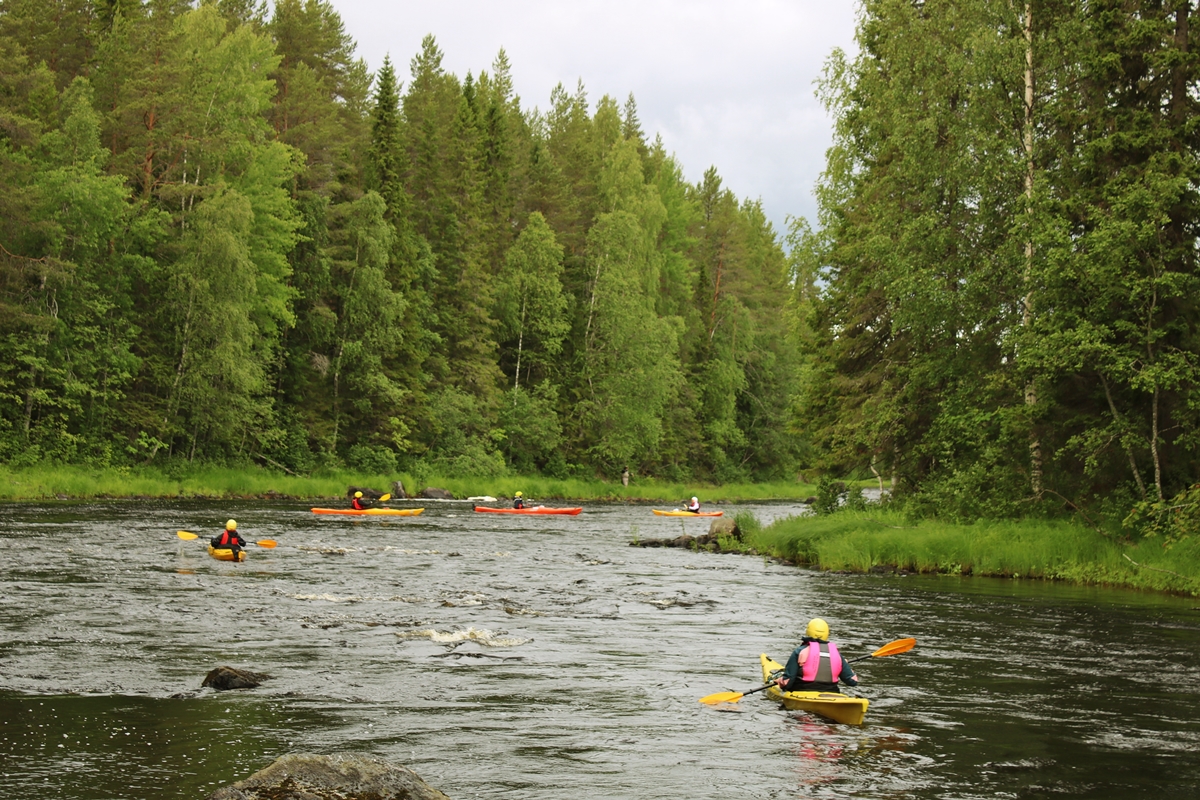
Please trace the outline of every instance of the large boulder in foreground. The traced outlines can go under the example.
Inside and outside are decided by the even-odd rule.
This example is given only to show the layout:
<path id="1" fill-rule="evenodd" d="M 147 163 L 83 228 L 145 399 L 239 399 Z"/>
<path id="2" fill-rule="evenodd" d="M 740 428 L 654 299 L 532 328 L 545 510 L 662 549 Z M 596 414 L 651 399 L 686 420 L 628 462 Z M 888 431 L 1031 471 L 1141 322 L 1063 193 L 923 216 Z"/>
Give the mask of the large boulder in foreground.
<path id="1" fill-rule="evenodd" d="M 268 679 L 269 675 L 234 668 L 226 666 L 220 666 L 210 671 L 206 676 L 201 687 L 213 688 L 218 691 L 249 688 L 256 688 L 264 681 Z"/>
<path id="2" fill-rule="evenodd" d="M 427 784 L 415 773 L 403 766 L 386 762 L 365 754 L 344 752 L 325 755 L 308 753 L 288 754 L 246 779 L 212 793 L 207 800 L 449 800 L 448 796 Z"/>

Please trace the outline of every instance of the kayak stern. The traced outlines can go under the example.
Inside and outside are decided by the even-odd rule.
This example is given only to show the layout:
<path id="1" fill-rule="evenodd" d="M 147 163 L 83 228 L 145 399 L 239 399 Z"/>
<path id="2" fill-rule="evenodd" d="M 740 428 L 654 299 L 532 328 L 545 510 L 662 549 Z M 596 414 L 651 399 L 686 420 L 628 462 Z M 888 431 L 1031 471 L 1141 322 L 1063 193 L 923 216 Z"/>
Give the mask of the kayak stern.
<path id="1" fill-rule="evenodd" d="M 839 723 L 858 725 L 863 723 L 869 702 L 866 698 L 852 697 L 838 693 L 818 692 L 783 692 L 776 686 L 772 686 L 764 692 L 768 698 L 781 704 L 789 710 L 800 710 L 812 712 Z M 766 654 L 761 654 L 760 659 L 764 683 L 770 682 L 784 670 L 783 665 L 770 659 Z"/>

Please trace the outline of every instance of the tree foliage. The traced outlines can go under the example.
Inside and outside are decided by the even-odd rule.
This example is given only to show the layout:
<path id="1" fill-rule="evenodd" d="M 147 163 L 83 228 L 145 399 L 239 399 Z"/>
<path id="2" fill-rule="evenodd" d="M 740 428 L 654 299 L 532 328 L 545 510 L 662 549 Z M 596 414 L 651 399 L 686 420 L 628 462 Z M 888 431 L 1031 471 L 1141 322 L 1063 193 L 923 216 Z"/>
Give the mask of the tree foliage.
<path id="1" fill-rule="evenodd" d="M 800 359 L 787 334 L 788 266 L 780 241 L 757 204 L 735 199 L 712 169 L 696 187 L 659 142 L 646 142 L 634 98 L 590 100 L 584 87 L 553 89 L 546 112 L 522 106 L 503 50 L 485 70 L 459 77 L 447 71 L 436 39 L 426 37 L 403 84 L 389 60 L 370 75 L 328 0 L 124 0 L 109 2 L 4 0 L 0 5 L 0 391 L 0 457 L 11 462 L 49 460 L 118 464 L 169 460 L 257 461 L 301 472 L 344 463 L 367 469 L 487 475 L 515 468 L 557 474 L 635 472 L 715 479 L 786 475 L 798 466 L 789 421 Z"/>

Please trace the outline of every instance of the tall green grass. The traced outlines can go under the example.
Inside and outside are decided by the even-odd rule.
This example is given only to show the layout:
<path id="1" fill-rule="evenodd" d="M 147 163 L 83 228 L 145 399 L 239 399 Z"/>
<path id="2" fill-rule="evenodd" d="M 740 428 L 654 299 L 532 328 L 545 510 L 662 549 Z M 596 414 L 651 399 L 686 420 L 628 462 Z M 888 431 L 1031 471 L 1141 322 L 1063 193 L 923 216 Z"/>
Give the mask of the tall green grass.
<path id="1" fill-rule="evenodd" d="M 747 536 L 747 544 L 760 552 L 829 570 L 861 572 L 882 568 L 917 572 L 1063 580 L 1086 584 L 1110 584 L 1200 595 L 1200 542 L 1189 539 L 1167 550 L 1156 540 L 1124 542 L 1073 522 L 1037 520 L 986 521 L 967 525 L 932 520 L 908 521 L 900 514 L 881 509 L 858 512 L 844 511 L 826 516 L 786 518 Z"/>
<path id="2" fill-rule="evenodd" d="M 253 497 L 272 493 L 301 498 L 328 498 L 344 496 L 348 485 L 371 486 L 382 492 L 390 491 L 393 480 L 400 479 L 411 494 L 428 485 L 446 489 L 458 497 L 483 496 L 509 497 L 518 490 L 533 500 L 642 500 L 677 506 L 695 494 L 704 502 L 804 498 L 816 491 L 812 485 L 787 482 L 717 486 L 691 485 L 640 479 L 628 488 L 617 482 L 575 479 L 561 480 L 539 476 L 507 476 L 495 478 L 458 478 L 429 476 L 418 482 L 411 474 L 377 475 L 348 471 L 322 473 L 309 477 L 288 475 L 258 467 L 175 466 L 165 470 L 152 467 L 128 468 L 95 468 L 67 465 L 40 465 L 18 469 L 0 466 L 0 499 L 14 500 L 51 498 L 61 495 L 73 498 L 118 497 Z"/>

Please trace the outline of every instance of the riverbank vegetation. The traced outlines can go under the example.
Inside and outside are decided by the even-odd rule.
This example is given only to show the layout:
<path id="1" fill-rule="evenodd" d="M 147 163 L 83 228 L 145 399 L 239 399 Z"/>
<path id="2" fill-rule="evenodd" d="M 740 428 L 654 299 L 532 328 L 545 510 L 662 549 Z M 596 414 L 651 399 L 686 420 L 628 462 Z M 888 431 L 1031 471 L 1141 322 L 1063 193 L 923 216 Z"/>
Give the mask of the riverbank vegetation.
<path id="1" fill-rule="evenodd" d="M 531 501 L 648 501 L 680 507 L 690 496 L 700 494 L 704 503 L 781 499 L 805 500 L 815 492 L 815 486 L 791 482 L 707 486 L 646 479 L 626 487 L 617 482 L 510 475 L 499 478 L 456 478 L 433 475 L 396 473 L 378 474 L 349 470 L 323 471 L 311 476 L 295 476 L 260 468 L 229 468 L 180 462 L 167 469 L 151 466 L 116 468 L 86 468 L 77 466 L 43 465 L 26 468 L 0 467 L 0 499 L 13 500 L 64 498 L 74 499 L 138 497 L 189 497 L 234 498 L 279 496 L 316 499 L 345 498 L 348 485 L 372 487 L 381 492 L 390 492 L 393 481 L 400 480 L 411 494 L 428 485 L 448 490 L 457 497 L 488 496 L 507 498 L 521 490 Z"/>
<path id="2" fill-rule="evenodd" d="M 915 520 L 893 509 L 871 507 L 861 510 L 843 510 L 830 514 L 787 518 L 760 529 L 754 522 L 743 528 L 743 547 L 778 558 L 827 570 L 852 572 L 895 571 L 1069 581 L 1082 584 L 1110 585 L 1200 595 L 1200 539 L 1192 538 L 1167 547 L 1160 538 L 1130 538 L 1067 520 L 981 520 L 966 524 L 926 519 Z"/>

